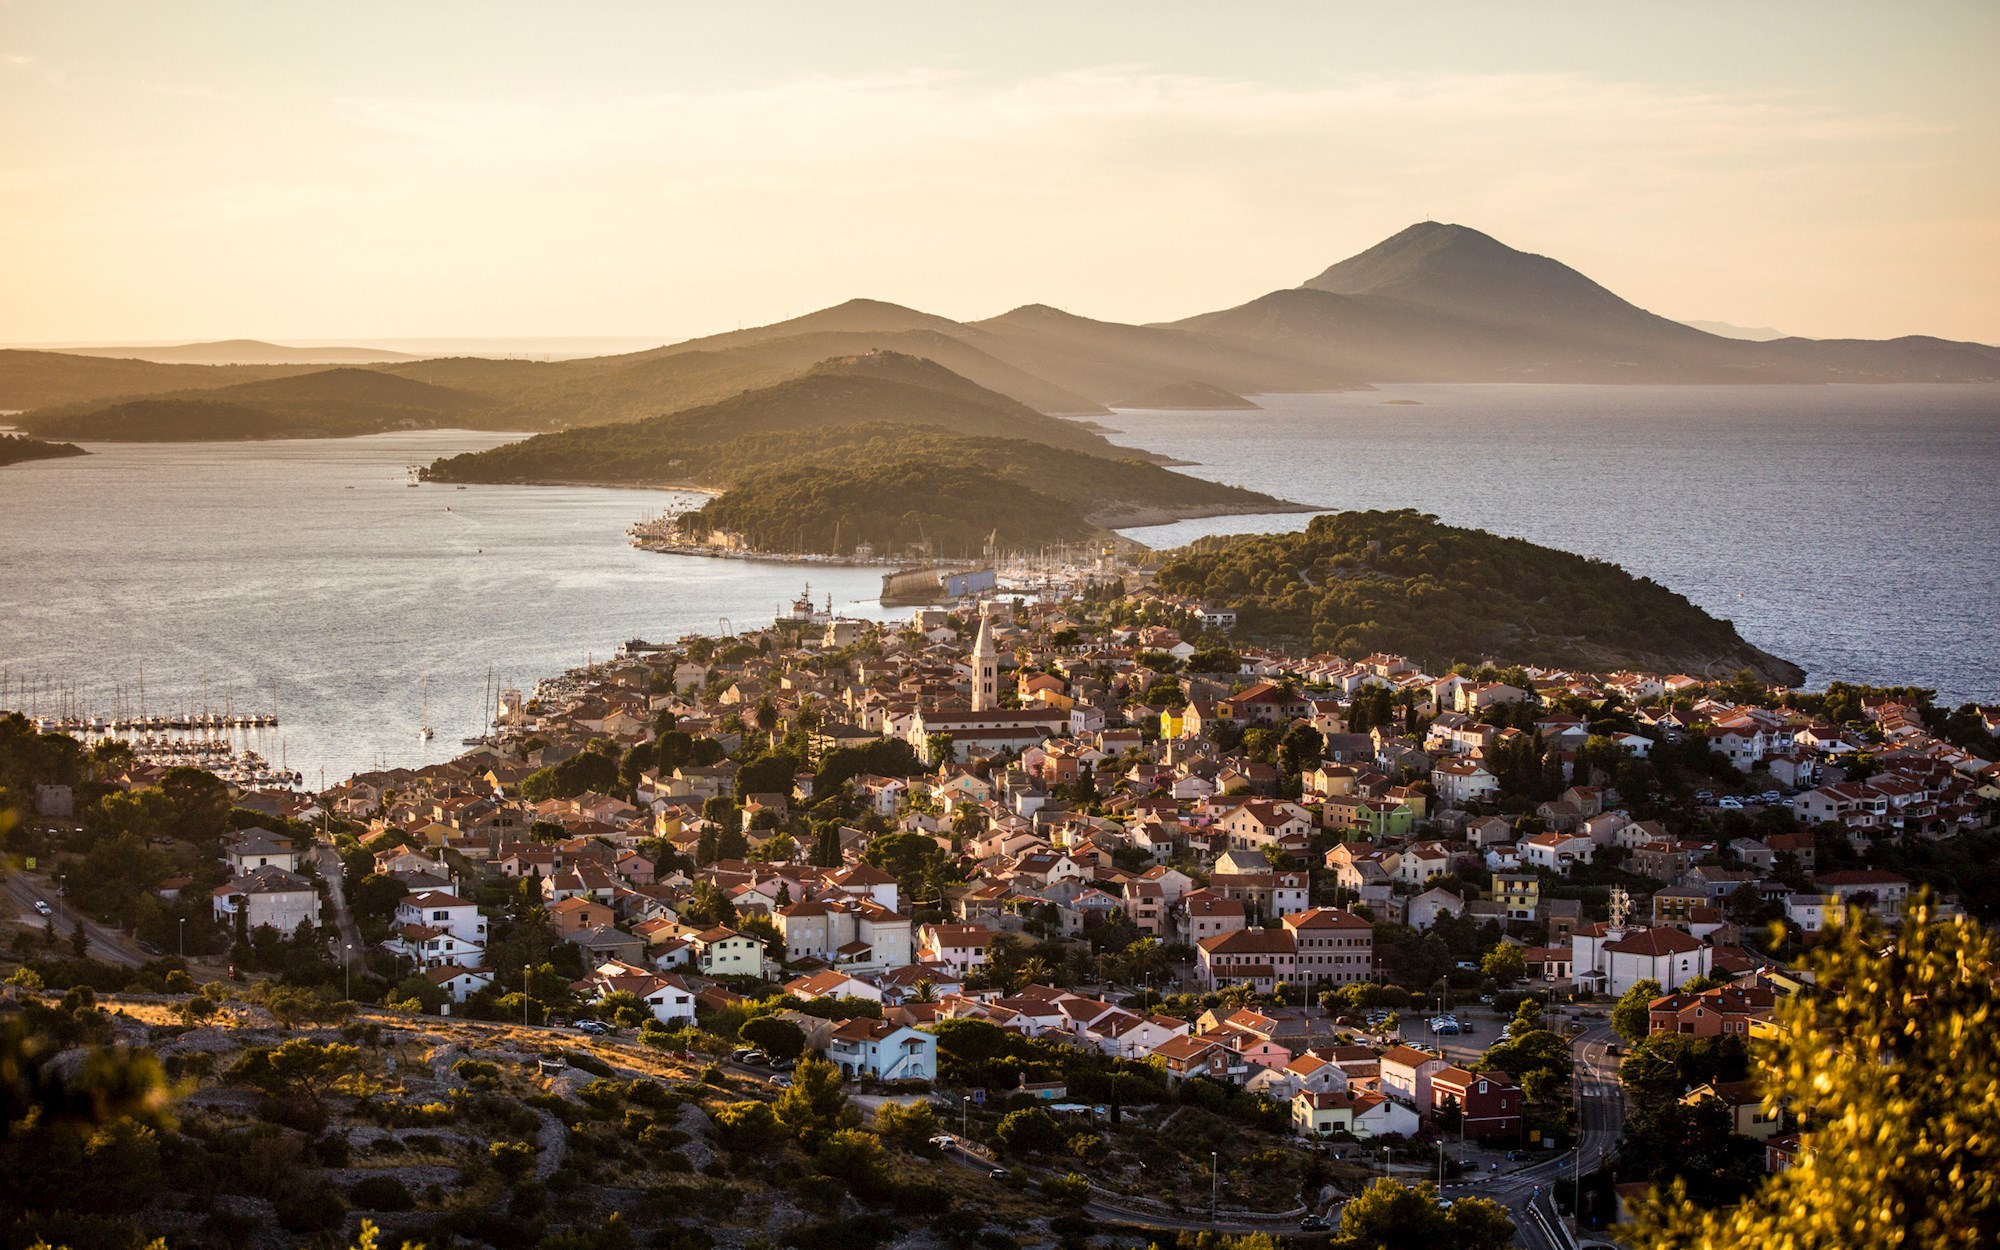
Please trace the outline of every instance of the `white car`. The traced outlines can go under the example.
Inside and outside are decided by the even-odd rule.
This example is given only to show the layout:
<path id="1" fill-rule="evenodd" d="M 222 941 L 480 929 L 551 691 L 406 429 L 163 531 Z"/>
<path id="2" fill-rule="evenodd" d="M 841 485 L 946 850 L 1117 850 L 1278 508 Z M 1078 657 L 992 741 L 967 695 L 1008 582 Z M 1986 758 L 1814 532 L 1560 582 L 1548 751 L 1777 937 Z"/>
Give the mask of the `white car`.
<path id="1" fill-rule="evenodd" d="M 50 904 L 43 900 L 36 900 L 33 905 L 36 912 L 43 916 L 49 916 L 53 915 L 53 910 Z"/>
<path id="2" fill-rule="evenodd" d="M 1744 808 L 1742 800 L 1732 796 L 1726 796 L 1716 801 L 1717 809 L 1740 811 Z"/>

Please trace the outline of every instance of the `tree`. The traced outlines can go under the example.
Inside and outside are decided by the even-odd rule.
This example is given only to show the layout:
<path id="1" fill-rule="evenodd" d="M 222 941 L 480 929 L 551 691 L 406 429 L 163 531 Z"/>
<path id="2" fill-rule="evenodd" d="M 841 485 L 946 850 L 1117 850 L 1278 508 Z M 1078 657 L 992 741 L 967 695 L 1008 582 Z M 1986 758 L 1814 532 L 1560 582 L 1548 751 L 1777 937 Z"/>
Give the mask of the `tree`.
<path id="1" fill-rule="evenodd" d="M 1821 991 L 1781 1000 L 1776 1038 L 1758 1055 L 1757 1072 L 1768 1106 L 1786 1105 L 1812 1128 L 1811 1148 L 1790 1167 L 1767 1178 L 1739 1204 L 1727 1210 L 1703 1211 L 1678 1187 L 1641 1205 L 1633 1232 L 1634 1243 L 1652 1250 L 1735 1250 L 1780 1245 L 1801 1250 L 1858 1246 L 1969 1248 L 2000 1243 L 2000 1048 L 1991 1043 L 1992 1023 L 2000 1017 L 2000 962 L 1993 935 L 1966 917 L 1942 918 L 1921 893 L 1891 940 L 1872 922 L 1847 922 L 1809 959 Z"/>
<path id="2" fill-rule="evenodd" d="M 782 1141 L 784 1134 L 770 1103 L 759 1101 L 744 1101 L 726 1104 L 716 1109 L 713 1115 L 716 1140 L 725 1149 L 736 1153 L 757 1154 L 776 1146 Z"/>
<path id="3" fill-rule="evenodd" d="M 793 1082 L 772 1105 L 777 1121 L 808 1151 L 814 1150 L 836 1131 L 858 1125 L 858 1113 L 849 1105 L 840 1070 L 829 1061 L 809 1055 L 799 1062 L 792 1075 Z"/>
<path id="4" fill-rule="evenodd" d="M 228 1079 L 251 1085 L 274 1097 L 296 1096 L 303 1099 L 316 1111 L 322 1111 L 324 1095 L 339 1078 L 352 1070 L 359 1060 L 359 1052 L 355 1047 L 340 1043 L 325 1043 L 302 1038 L 288 1041 L 276 1047 L 258 1046 L 246 1051 L 229 1070 Z"/>
<path id="5" fill-rule="evenodd" d="M 1439 1207 L 1437 1189 L 1427 1181 L 1413 1187 L 1383 1177 L 1343 1206 L 1339 1229 L 1332 1242 L 1334 1250 L 1434 1250 L 1438 1247 L 1451 1247 L 1455 1250 L 1500 1250 L 1512 1242 L 1514 1227 L 1504 1208 L 1490 1199 L 1459 1197 L 1448 1212 Z"/>
<path id="6" fill-rule="evenodd" d="M 533 1169 L 537 1150 L 531 1143 L 522 1141 L 496 1141 L 489 1146 L 489 1157 L 496 1174 L 510 1186 L 515 1186 L 527 1179 Z"/>
<path id="7" fill-rule="evenodd" d="M 1525 959 L 1519 947 L 1503 942 L 1485 954 L 1481 962 L 1481 971 L 1503 987 L 1509 986 L 1525 978 L 1527 972 Z"/>
<path id="8" fill-rule="evenodd" d="M 89 938 L 85 928 L 83 920 L 79 917 L 75 924 L 70 939 L 70 944 L 72 951 L 76 958 L 81 959 L 87 955 L 89 947 Z"/>
<path id="9" fill-rule="evenodd" d="M 1030 1107 L 1008 1113 L 1000 1121 L 995 1130 L 995 1142 L 1008 1154 L 1037 1154 L 1061 1150 L 1066 1146 L 1067 1140 L 1061 1126 L 1050 1113 L 1040 1107 Z"/>
<path id="10" fill-rule="evenodd" d="M 1636 1043 L 1647 1036 L 1650 1030 L 1649 1004 L 1654 999 L 1662 996 L 1664 990 L 1656 980 L 1644 979 L 1633 985 L 1619 1000 L 1612 1010 L 1611 1021 L 1614 1030 L 1629 1043 Z"/>
<path id="11" fill-rule="evenodd" d="M 889 1102 L 882 1104 L 876 1112 L 874 1126 L 876 1132 L 882 1139 L 907 1151 L 918 1152 L 927 1148 L 929 1141 L 940 1133 L 941 1127 L 935 1111 L 929 1103 L 920 1101 L 908 1104 Z"/>
<path id="12" fill-rule="evenodd" d="M 759 1016 L 746 1021 L 738 1030 L 739 1037 L 747 1044 L 755 1046 L 774 1058 L 795 1059 L 804 1051 L 807 1036 L 800 1027 L 792 1022 L 775 1016 Z"/>

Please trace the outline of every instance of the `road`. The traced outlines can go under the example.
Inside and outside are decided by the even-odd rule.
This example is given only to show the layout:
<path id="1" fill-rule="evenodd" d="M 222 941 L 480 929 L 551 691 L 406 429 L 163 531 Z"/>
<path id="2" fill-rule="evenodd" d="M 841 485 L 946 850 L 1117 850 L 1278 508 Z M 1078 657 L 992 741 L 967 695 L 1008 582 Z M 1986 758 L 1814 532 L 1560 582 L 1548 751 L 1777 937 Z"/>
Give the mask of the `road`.
<path id="1" fill-rule="evenodd" d="M 315 865 L 326 885 L 328 899 L 332 906 L 340 938 L 339 956 L 344 969 L 351 973 L 354 960 L 362 953 L 363 948 L 358 928 L 346 904 L 344 897 L 344 868 L 334 847 L 327 842 L 314 842 Z"/>
<path id="2" fill-rule="evenodd" d="M 1574 1039 L 1580 1135 L 1579 1148 L 1498 1177 L 1479 1192 L 1508 1206 L 1517 1228 L 1517 1243 L 1538 1250 L 1568 1250 L 1573 1243 L 1557 1229 L 1561 1222 L 1553 1207 L 1552 1190 L 1556 1182 L 1593 1171 L 1616 1149 L 1622 1130 L 1624 1099 L 1618 1077 L 1617 1062 L 1606 1050 L 1616 1037 L 1607 1021 L 1598 1020 Z"/>
<path id="3" fill-rule="evenodd" d="M 59 902 L 56 889 L 42 877 L 18 871 L 0 881 L 0 893 L 17 905 L 23 923 L 39 927 L 47 919 L 52 919 L 59 940 L 65 947 L 80 919 L 89 942 L 88 955 L 103 962 L 128 967 L 142 966 L 153 958 L 122 932 L 86 917 Z M 36 901 L 46 901 L 53 907 L 54 915 L 46 919 L 33 909 Z"/>

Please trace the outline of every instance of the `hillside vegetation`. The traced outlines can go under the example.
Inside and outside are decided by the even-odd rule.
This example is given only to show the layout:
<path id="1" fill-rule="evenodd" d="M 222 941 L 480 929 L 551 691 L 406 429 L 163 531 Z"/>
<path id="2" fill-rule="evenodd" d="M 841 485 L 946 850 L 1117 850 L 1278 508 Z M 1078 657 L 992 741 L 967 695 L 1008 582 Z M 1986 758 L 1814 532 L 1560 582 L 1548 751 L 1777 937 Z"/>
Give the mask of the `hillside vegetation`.
<path id="1" fill-rule="evenodd" d="M 1527 663 L 1604 669 L 1627 666 L 1721 676 L 1747 668 L 1770 681 L 1795 685 L 1804 671 L 1745 642 L 1730 622 L 1715 618 L 1671 590 L 1605 562 L 1477 530 L 1449 526 L 1413 510 L 1352 512 L 1316 517 L 1299 533 L 1204 539 L 1172 554 L 1158 575 L 1162 588 L 1238 609 L 1240 627 L 1248 636 L 1356 656 L 1380 650 L 1407 654 L 1435 672 L 1454 662 L 1505 656 Z"/>

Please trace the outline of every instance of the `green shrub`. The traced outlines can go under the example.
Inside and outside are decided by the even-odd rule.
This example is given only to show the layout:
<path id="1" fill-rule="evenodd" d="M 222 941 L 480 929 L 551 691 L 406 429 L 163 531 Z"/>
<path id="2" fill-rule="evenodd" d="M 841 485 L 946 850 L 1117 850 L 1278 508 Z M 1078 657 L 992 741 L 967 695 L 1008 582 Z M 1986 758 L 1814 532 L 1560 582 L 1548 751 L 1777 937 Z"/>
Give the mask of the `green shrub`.
<path id="1" fill-rule="evenodd" d="M 353 1206 L 366 1210 L 399 1212 L 413 1209 L 416 1202 L 403 1182 L 398 1177 L 379 1175 L 364 1178 L 356 1182 L 349 1188 L 348 1197 Z"/>

